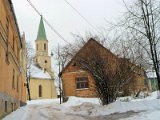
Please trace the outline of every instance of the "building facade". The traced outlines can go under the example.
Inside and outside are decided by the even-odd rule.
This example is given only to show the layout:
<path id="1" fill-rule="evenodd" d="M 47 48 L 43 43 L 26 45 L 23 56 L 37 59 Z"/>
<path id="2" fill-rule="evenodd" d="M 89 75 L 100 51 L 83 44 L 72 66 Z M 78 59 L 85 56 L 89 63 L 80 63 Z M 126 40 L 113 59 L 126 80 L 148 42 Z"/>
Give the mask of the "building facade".
<path id="1" fill-rule="evenodd" d="M 95 61 L 92 59 L 100 60 L 100 62 L 102 57 L 104 61 L 103 62 L 108 65 L 105 65 L 106 72 L 107 71 L 112 71 L 108 74 L 112 73 L 113 75 L 113 80 L 114 78 L 114 72 L 121 67 L 121 66 L 124 67 L 122 63 L 129 64 L 126 66 L 131 66 L 132 64 L 128 62 L 122 62 L 122 59 L 119 58 L 112 53 L 100 44 L 95 40 L 91 38 L 77 53 L 72 59 L 66 66 L 62 71 L 60 74 L 62 80 L 63 86 L 63 91 L 65 96 L 69 96 L 86 97 L 97 97 L 97 89 L 96 91 L 95 81 L 90 73 L 79 67 L 78 59 L 84 58 L 86 58 L 80 61 L 83 62 L 92 65 L 90 64 L 95 64 Z M 125 90 L 122 92 L 126 95 L 127 95 L 135 91 L 136 92 L 138 92 L 140 90 L 145 89 L 145 85 L 144 80 L 143 70 L 142 70 L 137 67 L 136 68 L 136 72 L 134 72 L 134 71 L 129 74 L 126 72 L 127 74 L 125 75 L 124 73 L 124 76 L 128 75 L 128 76 L 132 76 L 131 78 L 133 82 L 132 83 L 128 83 L 123 90 Z M 90 56 L 91 52 L 94 56 Z M 111 85 L 113 84 L 111 83 L 107 83 Z M 112 80 L 108 81 L 111 82 L 112 82 Z M 95 55 L 95 54 L 99 54 L 99 55 Z M 86 60 L 88 59 L 89 61 Z M 106 67 L 109 66 L 108 68 Z"/>
<path id="2" fill-rule="evenodd" d="M 43 21 L 43 17 L 41 15 L 41 17 L 38 30 L 37 39 L 35 41 L 36 47 L 36 51 L 33 63 L 31 67 L 31 71 L 30 86 L 31 99 L 47 99 L 56 98 L 57 96 L 54 78 L 54 75 L 51 69 L 51 56 L 48 55 L 48 41 L 46 35 L 45 29 Z"/>
<path id="3" fill-rule="evenodd" d="M 11 0 L 0 0 L 0 116 L 2 116 L 10 112 L 15 110 L 22 105 L 26 104 L 26 88 L 25 84 L 26 78 L 26 67 L 25 48 L 25 38 L 20 35 L 19 29 Z"/>

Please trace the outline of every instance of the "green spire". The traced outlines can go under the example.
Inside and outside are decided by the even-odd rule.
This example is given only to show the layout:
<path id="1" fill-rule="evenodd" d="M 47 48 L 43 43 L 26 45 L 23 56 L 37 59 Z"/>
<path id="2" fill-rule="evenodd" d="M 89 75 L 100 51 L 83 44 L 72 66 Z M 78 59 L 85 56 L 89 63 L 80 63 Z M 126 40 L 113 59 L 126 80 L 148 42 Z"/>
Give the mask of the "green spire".
<path id="1" fill-rule="evenodd" d="M 39 27 L 38 31 L 37 40 L 47 40 L 46 34 L 43 22 L 43 17 L 41 16 Z"/>

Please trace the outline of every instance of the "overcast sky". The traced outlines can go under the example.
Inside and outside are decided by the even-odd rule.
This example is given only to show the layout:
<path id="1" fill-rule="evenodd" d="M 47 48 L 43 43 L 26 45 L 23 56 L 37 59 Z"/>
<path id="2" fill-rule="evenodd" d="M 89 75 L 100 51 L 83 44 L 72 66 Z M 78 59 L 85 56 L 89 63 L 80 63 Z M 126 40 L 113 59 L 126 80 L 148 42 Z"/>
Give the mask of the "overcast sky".
<path id="1" fill-rule="evenodd" d="M 65 1 L 66 0 L 30 0 L 35 6 L 49 22 L 66 40 L 70 42 L 74 42 L 74 39 L 71 33 L 75 33 L 75 34 L 79 33 L 83 35 L 84 35 L 86 31 L 96 32 L 93 28 L 82 19 Z M 76 8 L 88 21 L 98 29 L 100 27 L 107 27 L 106 24 L 107 26 L 106 20 L 112 22 L 112 21 L 116 21 L 122 14 L 125 10 L 124 4 L 123 4 L 122 0 L 67 0 L 70 4 Z M 27 1 L 28 0 L 12 0 L 14 7 L 16 15 L 20 30 L 21 33 L 25 31 L 26 37 L 26 41 L 31 41 L 35 47 L 34 42 L 37 36 L 39 21 L 40 23 L 40 17 L 34 10 Z M 58 43 L 62 45 L 66 43 L 58 37 L 44 22 L 46 31 L 48 42 L 49 40 L 49 48 L 52 49 L 56 48 L 58 45 Z"/>
<path id="2" fill-rule="evenodd" d="M 73 42 L 74 40 L 71 34 L 72 33 L 79 33 L 83 35 L 86 31 L 96 32 L 93 28 L 82 19 L 64 0 L 30 0 L 42 14 L 57 31 L 68 41 Z M 115 21 L 120 16 L 124 9 L 124 4 L 123 6 L 122 0 L 68 0 L 68 2 L 72 4 L 91 24 L 99 28 L 100 27 L 105 27 L 106 25 L 106 21 L 104 20 L 111 21 Z M 12 0 L 16 14 L 19 26 L 21 33 L 25 32 L 26 36 L 26 40 L 34 42 L 35 38 L 36 39 L 40 17 L 33 9 L 26 0 Z M 50 43 L 50 47 L 54 46 L 55 47 L 58 43 L 62 44 L 66 43 L 58 37 L 45 23 L 45 26 L 47 37 Z"/>

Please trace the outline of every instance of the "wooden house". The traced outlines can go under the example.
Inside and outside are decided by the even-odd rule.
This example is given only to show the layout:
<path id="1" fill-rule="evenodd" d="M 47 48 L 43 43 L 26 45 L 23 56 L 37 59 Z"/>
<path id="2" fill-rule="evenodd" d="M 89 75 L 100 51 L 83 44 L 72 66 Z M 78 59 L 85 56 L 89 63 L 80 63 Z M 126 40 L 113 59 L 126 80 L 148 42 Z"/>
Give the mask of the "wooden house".
<path id="1" fill-rule="evenodd" d="M 95 40 L 91 38 L 77 53 L 66 66 L 62 71 L 60 74 L 62 81 L 64 96 L 68 96 L 87 97 L 97 97 L 97 92 L 95 84 L 95 80 L 93 79 L 93 75 L 90 74 L 92 73 L 85 70 L 81 67 L 78 64 L 80 58 L 85 58 L 84 61 L 87 64 L 93 64 L 95 63 L 93 59 L 99 59 L 101 62 L 101 59 L 103 59 L 107 61 L 106 63 L 108 67 L 108 71 L 110 70 L 111 73 L 115 73 L 117 66 L 121 67 L 123 67 L 122 65 L 120 66 L 120 62 L 123 59 L 119 58 L 107 49 L 100 44 L 100 43 Z M 144 79 L 143 70 L 138 67 L 136 67 L 137 70 L 132 72 L 132 74 L 127 74 L 132 76 L 132 82 L 126 85 L 125 87 L 127 90 L 127 94 L 131 94 L 131 91 L 132 93 L 134 88 L 134 92 L 137 91 L 141 90 L 145 88 Z M 88 58 L 90 57 L 92 53 L 95 56 L 92 58 Z M 128 62 L 126 62 L 130 64 L 128 65 L 131 66 L 132 64 Z M 88 59 L 89 59 L 88 63 L 87 62 Z M 140 72 L 135 72 L 138 71 Z"/>

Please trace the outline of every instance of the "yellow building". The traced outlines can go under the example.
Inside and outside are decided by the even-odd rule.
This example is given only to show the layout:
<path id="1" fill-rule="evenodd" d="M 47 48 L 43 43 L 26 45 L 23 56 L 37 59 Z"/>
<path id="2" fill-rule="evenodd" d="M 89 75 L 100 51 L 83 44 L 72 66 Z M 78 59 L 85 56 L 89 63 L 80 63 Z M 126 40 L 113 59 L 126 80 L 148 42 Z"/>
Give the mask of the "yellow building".
<path id="1" fill-rule="evenodd" d="M 31 98 L 32 100 L 35 99 L 47 99 L 56 98 L 57 94 L 56 93 L 56 89 L 54 83 L 54 79 L 52 79 L 50 75 L 46 72 L 43 70 L 39 68 L 34 64 L 32 64 L 31 68 L 31 72 L 30 87 Z"/>
<path id="2" fill-rule="evenodd" d="M 45 30 L 43 22 L 43 18 L 41 15 L 41 18 L 38 31 L 37 39 L 35 40 L 36 46 L 36 53 L 34 58 L 34 62 L 31 66 L 31 70 L 30 68 L 31 73 L 30 86 L 31 99 L 48 99 L 55 98 L 57 97 L 56 88 L 54 82 L 54 78 L 53 73 L 51 69 L 51 56 L 48 55 L 48 41 L 47 39 Z"/>
<path id="3" fill-rule="evenodd" d="M 24 34 L 22 38 L 21 38 L 20 34 L 19 29 L 11 0 L 0 0 L 0 117 L 12 111 L 17 109 L 20 105 L 22 105 L 26 104 L 26 88 L 25 84 L 26 76 L 26 67 L 25 48 L 25 39 Z"/>

